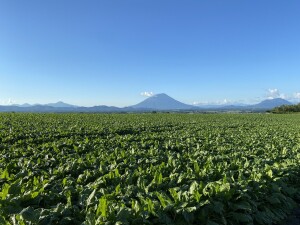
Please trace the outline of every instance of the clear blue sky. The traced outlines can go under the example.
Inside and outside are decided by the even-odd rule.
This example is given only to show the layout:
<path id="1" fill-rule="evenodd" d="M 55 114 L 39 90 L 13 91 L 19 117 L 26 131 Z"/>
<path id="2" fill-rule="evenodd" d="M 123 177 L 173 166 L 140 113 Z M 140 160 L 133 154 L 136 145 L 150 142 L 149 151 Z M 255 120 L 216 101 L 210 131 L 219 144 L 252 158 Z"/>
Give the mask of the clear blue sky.
<path id="1" fill-rule="evenodd" d="M 0 0 L 0 103 L 47 103 L 61 100 L 69 103 L 86 106 L 103 104 L 121 106 L 134 104 L 144 99 L 140 92 L 166 93 L 175 98 L 186 103 L 199 102 L 238 101 L 249 102 L 271 97 L 281 96 L 290 99 L 300 97 L 300 1 L 296 0 L 283 1 L 279 0 L 192 0 L 83 0 Z"/>

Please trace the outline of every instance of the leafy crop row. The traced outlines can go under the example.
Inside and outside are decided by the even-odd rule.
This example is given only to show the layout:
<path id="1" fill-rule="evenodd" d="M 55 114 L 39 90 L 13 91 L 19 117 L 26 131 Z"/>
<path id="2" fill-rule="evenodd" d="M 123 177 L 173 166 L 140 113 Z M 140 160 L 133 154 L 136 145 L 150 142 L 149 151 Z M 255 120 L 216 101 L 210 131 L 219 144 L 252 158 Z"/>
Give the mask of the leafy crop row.
<path id="1" fill-rule="evenodd" d="M 229 225 L 242 224 L 271 224 L 283 220 L 295 206 L 295 201 L 299 200 L 300 180 L 299 168 L 300 154 L 300 115 L 197 115 L 169 114 L 141 115 L 83 114 L 0 114 L 0 224 L 80 224 L 84 225 L 105 224 L 203 224 L 212 225 L 225 224 Z"/>

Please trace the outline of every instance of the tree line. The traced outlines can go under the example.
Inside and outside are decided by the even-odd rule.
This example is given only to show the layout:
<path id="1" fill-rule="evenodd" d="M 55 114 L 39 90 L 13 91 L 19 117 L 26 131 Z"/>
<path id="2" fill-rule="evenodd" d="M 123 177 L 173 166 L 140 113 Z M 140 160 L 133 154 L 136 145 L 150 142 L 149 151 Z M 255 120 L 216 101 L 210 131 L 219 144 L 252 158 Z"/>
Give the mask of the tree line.
<path id="1" fill-rule="evenodd" d="M 275 108 L 270 111 L 273 113 L 289 113 L 300 112 L 300 102 L 299 104 L 293 105 L 283 105 Z"/>

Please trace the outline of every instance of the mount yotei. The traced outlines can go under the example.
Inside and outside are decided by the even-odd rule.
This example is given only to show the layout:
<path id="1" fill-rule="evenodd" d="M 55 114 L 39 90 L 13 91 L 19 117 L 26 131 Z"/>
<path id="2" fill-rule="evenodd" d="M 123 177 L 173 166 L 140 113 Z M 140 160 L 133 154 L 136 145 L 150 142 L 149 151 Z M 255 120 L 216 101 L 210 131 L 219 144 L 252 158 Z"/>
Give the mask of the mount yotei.
<path id="1" fill-rule="evenodd" d="M 161 94 L 154 95 L 139 103 L 130 107 L 137 109 L 144 109 L 163 110 L 184 110 L 197 109 L 197 107 L 191 105 L 185 104 L 181 102 L 174 99 L 166 94 L 163 93 Z"/>

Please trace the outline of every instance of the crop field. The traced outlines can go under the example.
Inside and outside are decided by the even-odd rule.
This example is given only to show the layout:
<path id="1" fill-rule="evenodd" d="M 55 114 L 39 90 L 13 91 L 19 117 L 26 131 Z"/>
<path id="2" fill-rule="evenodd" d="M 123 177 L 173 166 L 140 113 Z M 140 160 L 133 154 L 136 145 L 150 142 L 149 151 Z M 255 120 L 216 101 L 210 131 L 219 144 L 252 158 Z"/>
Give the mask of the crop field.
<path id="1" fill-rule="evenodd" d="M 266 224 L 275 224 L 286 218 L 300 198 L 300 115 L 234 114 L 34 114 L 2 113 L 0 117 L 0 224 L 41 224 L 70 224 L 74 225 L 123 224 L 209 225 Z"/>

